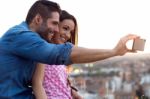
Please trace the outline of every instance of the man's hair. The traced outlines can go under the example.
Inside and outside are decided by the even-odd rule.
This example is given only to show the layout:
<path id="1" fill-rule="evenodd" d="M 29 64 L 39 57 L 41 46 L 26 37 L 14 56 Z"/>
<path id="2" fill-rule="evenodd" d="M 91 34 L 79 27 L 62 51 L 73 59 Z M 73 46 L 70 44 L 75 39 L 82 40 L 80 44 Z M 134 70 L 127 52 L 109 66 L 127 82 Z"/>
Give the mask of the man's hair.
<path id="1" fill-rule="evenodd" d="M 64 10 L 63 9 L 60 15 L 60 22 L 61 22 L 66 19 L 69 19 L 73 21 L 75 25 L 75 28 L 74 33 L 71 34 L 71 39 L 68 40 L 68 42 L 70 42 L 76 45 L 77 45 L 78 39 L 78 28 L 76 18 L 72 15 L 66 11 Z"/>
<path id="2" fill-rule="evenodd" d="M 31 7 L 28 12 L 26 19 L 27 24 L 30 24 L 35 16 L 38 14 L 44 19 L 50 18 L 53 11 L 54 12 L 58 12 L 60 15 L 61 11 L 61 9 L 59 5 L 59 4 L 56 3 L 51 1 L 45 0 L 39 0 L 35 2 Z"/>

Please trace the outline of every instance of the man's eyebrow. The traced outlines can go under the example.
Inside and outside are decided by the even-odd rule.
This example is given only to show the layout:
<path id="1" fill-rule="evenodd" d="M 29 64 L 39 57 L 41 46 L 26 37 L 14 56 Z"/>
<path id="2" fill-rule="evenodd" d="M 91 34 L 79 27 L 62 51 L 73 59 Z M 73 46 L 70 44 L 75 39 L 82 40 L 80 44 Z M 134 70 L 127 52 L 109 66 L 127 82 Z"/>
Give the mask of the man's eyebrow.
<path id="1" fill-rule="evenodd" d="M 59 21 L 53 21 L 54 24 L 59 24 Z"/>

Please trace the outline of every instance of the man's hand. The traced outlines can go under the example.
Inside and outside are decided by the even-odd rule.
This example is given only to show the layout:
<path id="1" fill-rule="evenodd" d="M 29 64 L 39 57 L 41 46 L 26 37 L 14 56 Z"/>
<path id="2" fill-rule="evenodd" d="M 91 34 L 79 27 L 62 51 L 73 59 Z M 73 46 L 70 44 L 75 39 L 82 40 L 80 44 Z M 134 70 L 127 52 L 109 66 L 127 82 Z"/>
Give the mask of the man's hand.
<path id="1" fill-rule="evenodd" d="M 129 40 L 133 40 L 137 38 L 139 38 L 139 36 L 132 34 L 128 34 L 130 35 L 127 35 L 121 38 L 115 48 L 113 49 L 115 54 L 118 55 L 123 55 L 127 53 L 128 52 L 136 52 L 131 49 L 128 49 L 126 45 L 126 44 Z"/>

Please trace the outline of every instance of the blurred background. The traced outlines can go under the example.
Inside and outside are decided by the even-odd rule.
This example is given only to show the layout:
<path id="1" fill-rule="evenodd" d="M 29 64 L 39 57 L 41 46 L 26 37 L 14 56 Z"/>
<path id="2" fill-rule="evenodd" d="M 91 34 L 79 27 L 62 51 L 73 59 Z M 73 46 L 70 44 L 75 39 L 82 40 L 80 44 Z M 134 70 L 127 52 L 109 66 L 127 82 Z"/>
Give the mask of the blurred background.
<path id="1" fill-rule="evenodd" d="M 137 34 L 146 40 L 145 50 L 143 52 L 139 52 L 134 54 L 128 54 L 122 57 L 116 57 L 93 63 L 81 64 L 75 64 L 70 70 L 72 71 L 70 75 L 72 79 L 73 84 L 78 88 L 80 94 L 86 99 L 134 99 L 132 98 L 139 99 L 150 99 L 150 39 L 150 34 L 149 36 L 150 30 L 150 4 L 149 0 L 85 0 L 53 0 L 60 4 L 61 8 L 66 10 L 75 16 L 78 22 L 79 28 L 79 46 L 90 48 L 99 48 L 108 49 L 113 48 L 121 37 L 129 33 Z M 1 11 L 0 20 L 1 24 L 0 25 L 0 36 L 2 36 L 5 31 L 9 28 L 24 21 L 29 8 L 37 0 L 0 0 L 0 13 Z M 128 48 L 132 48 L 132 41 L 127 44 Z"/>
<path id="2" fill-rule="evenodd" d="M 150 99 L 150 54 L 136 54 L 132 55 L 126 55 L 122 57 L 116 57 L 108 59 L 102 61 L 98 61 L 93 63 L 83 64 L 75 64 L 72 68 L 71 76 L 73 84 L 79 89 L 79 93 L 86 99 Z"/>

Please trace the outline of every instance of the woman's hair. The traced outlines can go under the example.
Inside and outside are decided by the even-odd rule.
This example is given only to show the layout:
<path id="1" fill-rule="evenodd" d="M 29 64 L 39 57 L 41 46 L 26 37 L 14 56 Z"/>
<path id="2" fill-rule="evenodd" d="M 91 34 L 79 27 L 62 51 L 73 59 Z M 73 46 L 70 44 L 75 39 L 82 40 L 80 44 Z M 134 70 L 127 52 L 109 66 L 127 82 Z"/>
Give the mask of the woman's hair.
<path id="1" fill-rule="evenodd" d="M 28 12 L 26 19 L 27 24 L 30 24 L 35 16 L 38 14 L 45 20 L 46 20 L 50 17 L 51 17 L 52 12 L 58 12 L 60 15 L 61 11 L 60 7 L 57 3 L 47 0 L 39 0 L 35 2 L 31 7 Z"/>
<path id="2" fill-rule="evenodd" d="M 79 44 L 78 43 L 78 30 L 76 18 L 72 15 L 67 12 L 68 11 L 62 10 L 61 14 L 60 15 L 60 22 L 64 21 L 65 19 L 69 19 L 73 20 L 74 24 L 75 24 L 75 28 L 73 33 L 71 33 L 71 38 L 67 41 L 73 43 L 75 45 Z"/>

